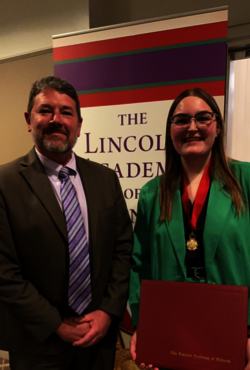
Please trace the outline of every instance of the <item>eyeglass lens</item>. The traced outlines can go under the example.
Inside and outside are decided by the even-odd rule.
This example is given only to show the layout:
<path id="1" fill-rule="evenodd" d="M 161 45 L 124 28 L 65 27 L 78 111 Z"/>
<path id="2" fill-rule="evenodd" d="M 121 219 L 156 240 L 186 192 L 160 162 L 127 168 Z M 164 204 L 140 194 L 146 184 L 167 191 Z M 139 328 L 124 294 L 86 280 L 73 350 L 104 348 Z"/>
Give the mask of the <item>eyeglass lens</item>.
<path id="1" fill-rule="evenodd" d="M 200 124 L 204 124 L 204 125 L 208 124 L 212 121 L 213 117 L 213 113 L 209 112 L 201 112 L 199 113 L 198 113 L 193 117 L 186 114 L 178 114 L 172 117 L 172 122 L 176 124 L 181 126 L 183 125 L 187 125 L 191 123 L 191 119 L 194 118 L 195 120 L 195 122 L 197 122 Z"/>

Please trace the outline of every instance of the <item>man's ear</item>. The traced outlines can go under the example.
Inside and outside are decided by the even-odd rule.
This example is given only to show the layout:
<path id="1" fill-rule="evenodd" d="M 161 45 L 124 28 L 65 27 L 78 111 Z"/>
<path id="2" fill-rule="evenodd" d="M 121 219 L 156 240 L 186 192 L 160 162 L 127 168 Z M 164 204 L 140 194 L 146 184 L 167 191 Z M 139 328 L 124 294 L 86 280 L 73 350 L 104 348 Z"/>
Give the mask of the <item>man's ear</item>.
<path id="1" fill-rule="evenodd" d="M 27 128 L 28 132 L 31 132 L 31 129 L 30 116 L 28 112 L 24 112 L 24 116 L 27 124 Z"/>
<path id="2" fill-rule="evenodd" d="M 83 119 L 81 118 L 79 122 L 78 123 L 78 128 L 77 137 L 80 137 L 80 135 L 82 124 Z"/>

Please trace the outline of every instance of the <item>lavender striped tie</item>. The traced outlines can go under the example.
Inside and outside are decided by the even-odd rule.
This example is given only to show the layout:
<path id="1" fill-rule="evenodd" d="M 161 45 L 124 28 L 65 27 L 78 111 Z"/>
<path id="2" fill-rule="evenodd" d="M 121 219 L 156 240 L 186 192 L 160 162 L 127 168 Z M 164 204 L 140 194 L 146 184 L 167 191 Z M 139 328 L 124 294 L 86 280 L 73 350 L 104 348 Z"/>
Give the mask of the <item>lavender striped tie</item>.
<path id="1" fill-rule="evenodd" d="M 81 315 L 91 301 L 90 267 L 89 262 L 89 255 L 87 238 L 76 190 L 69 177 L 69 171 L 75 171 L 66 167 L 62 167 L 58 176 L 61 183 L 60 189 L 62 204 L 67 226 L 69 249 L 69 260 L 70 264 L 69 271 L 69 284 L 68 299 L 69 305 L 77 314 Z"/>

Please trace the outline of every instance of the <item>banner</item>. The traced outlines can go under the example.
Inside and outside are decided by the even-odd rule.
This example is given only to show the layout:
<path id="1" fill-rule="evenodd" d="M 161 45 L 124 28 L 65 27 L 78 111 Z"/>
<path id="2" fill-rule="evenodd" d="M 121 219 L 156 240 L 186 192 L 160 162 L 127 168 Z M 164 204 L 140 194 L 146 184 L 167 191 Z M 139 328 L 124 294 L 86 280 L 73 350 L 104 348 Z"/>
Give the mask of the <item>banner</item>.
<path id="1" fill-rule="evenodd" d="M 227 9 L 207 13 L 162 20 L 152 20 L 146 23 L 122 25 L 115 28 L 96 29 L 76 34 L 63 35 L 54 37 L 54 75 L 68 80 L 75 88 L 79 95 L 83 120 L 82 132 L 75 149 L 78 155 L 100 163 L 115 170 L 120 180 L 132 222 L 135 222 L 137 202 L 141 187 L 152 178 L 162 174 L 164 169 L 165 122 L 171 102 L 184 90 L 193 87 L 201 87 L 214 96 L 223 112 L 224 105 L 227 47 L 226 41 L 227 31 Z"/>

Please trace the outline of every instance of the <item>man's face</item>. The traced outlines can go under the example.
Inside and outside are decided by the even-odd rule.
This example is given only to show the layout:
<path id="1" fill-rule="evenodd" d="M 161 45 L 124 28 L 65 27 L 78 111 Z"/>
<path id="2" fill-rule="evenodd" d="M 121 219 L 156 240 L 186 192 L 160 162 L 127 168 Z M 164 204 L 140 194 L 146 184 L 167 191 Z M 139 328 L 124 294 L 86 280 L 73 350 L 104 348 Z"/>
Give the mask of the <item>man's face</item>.
<path id="1" fill-rule="evenodd" d="M 26 111 L 25 116 L 29 132 L 31 132 L 34 141 L 39 152 L 44 155 L 51 153 L 70 153 L 80 135 L 82 121 L 79 122 L 76 110 L 76 102 L 66 94 L 62 94 L 51 88 L 46 88 L 34 98 L 34 106 L 33 106 L 30 116 Z"/>

